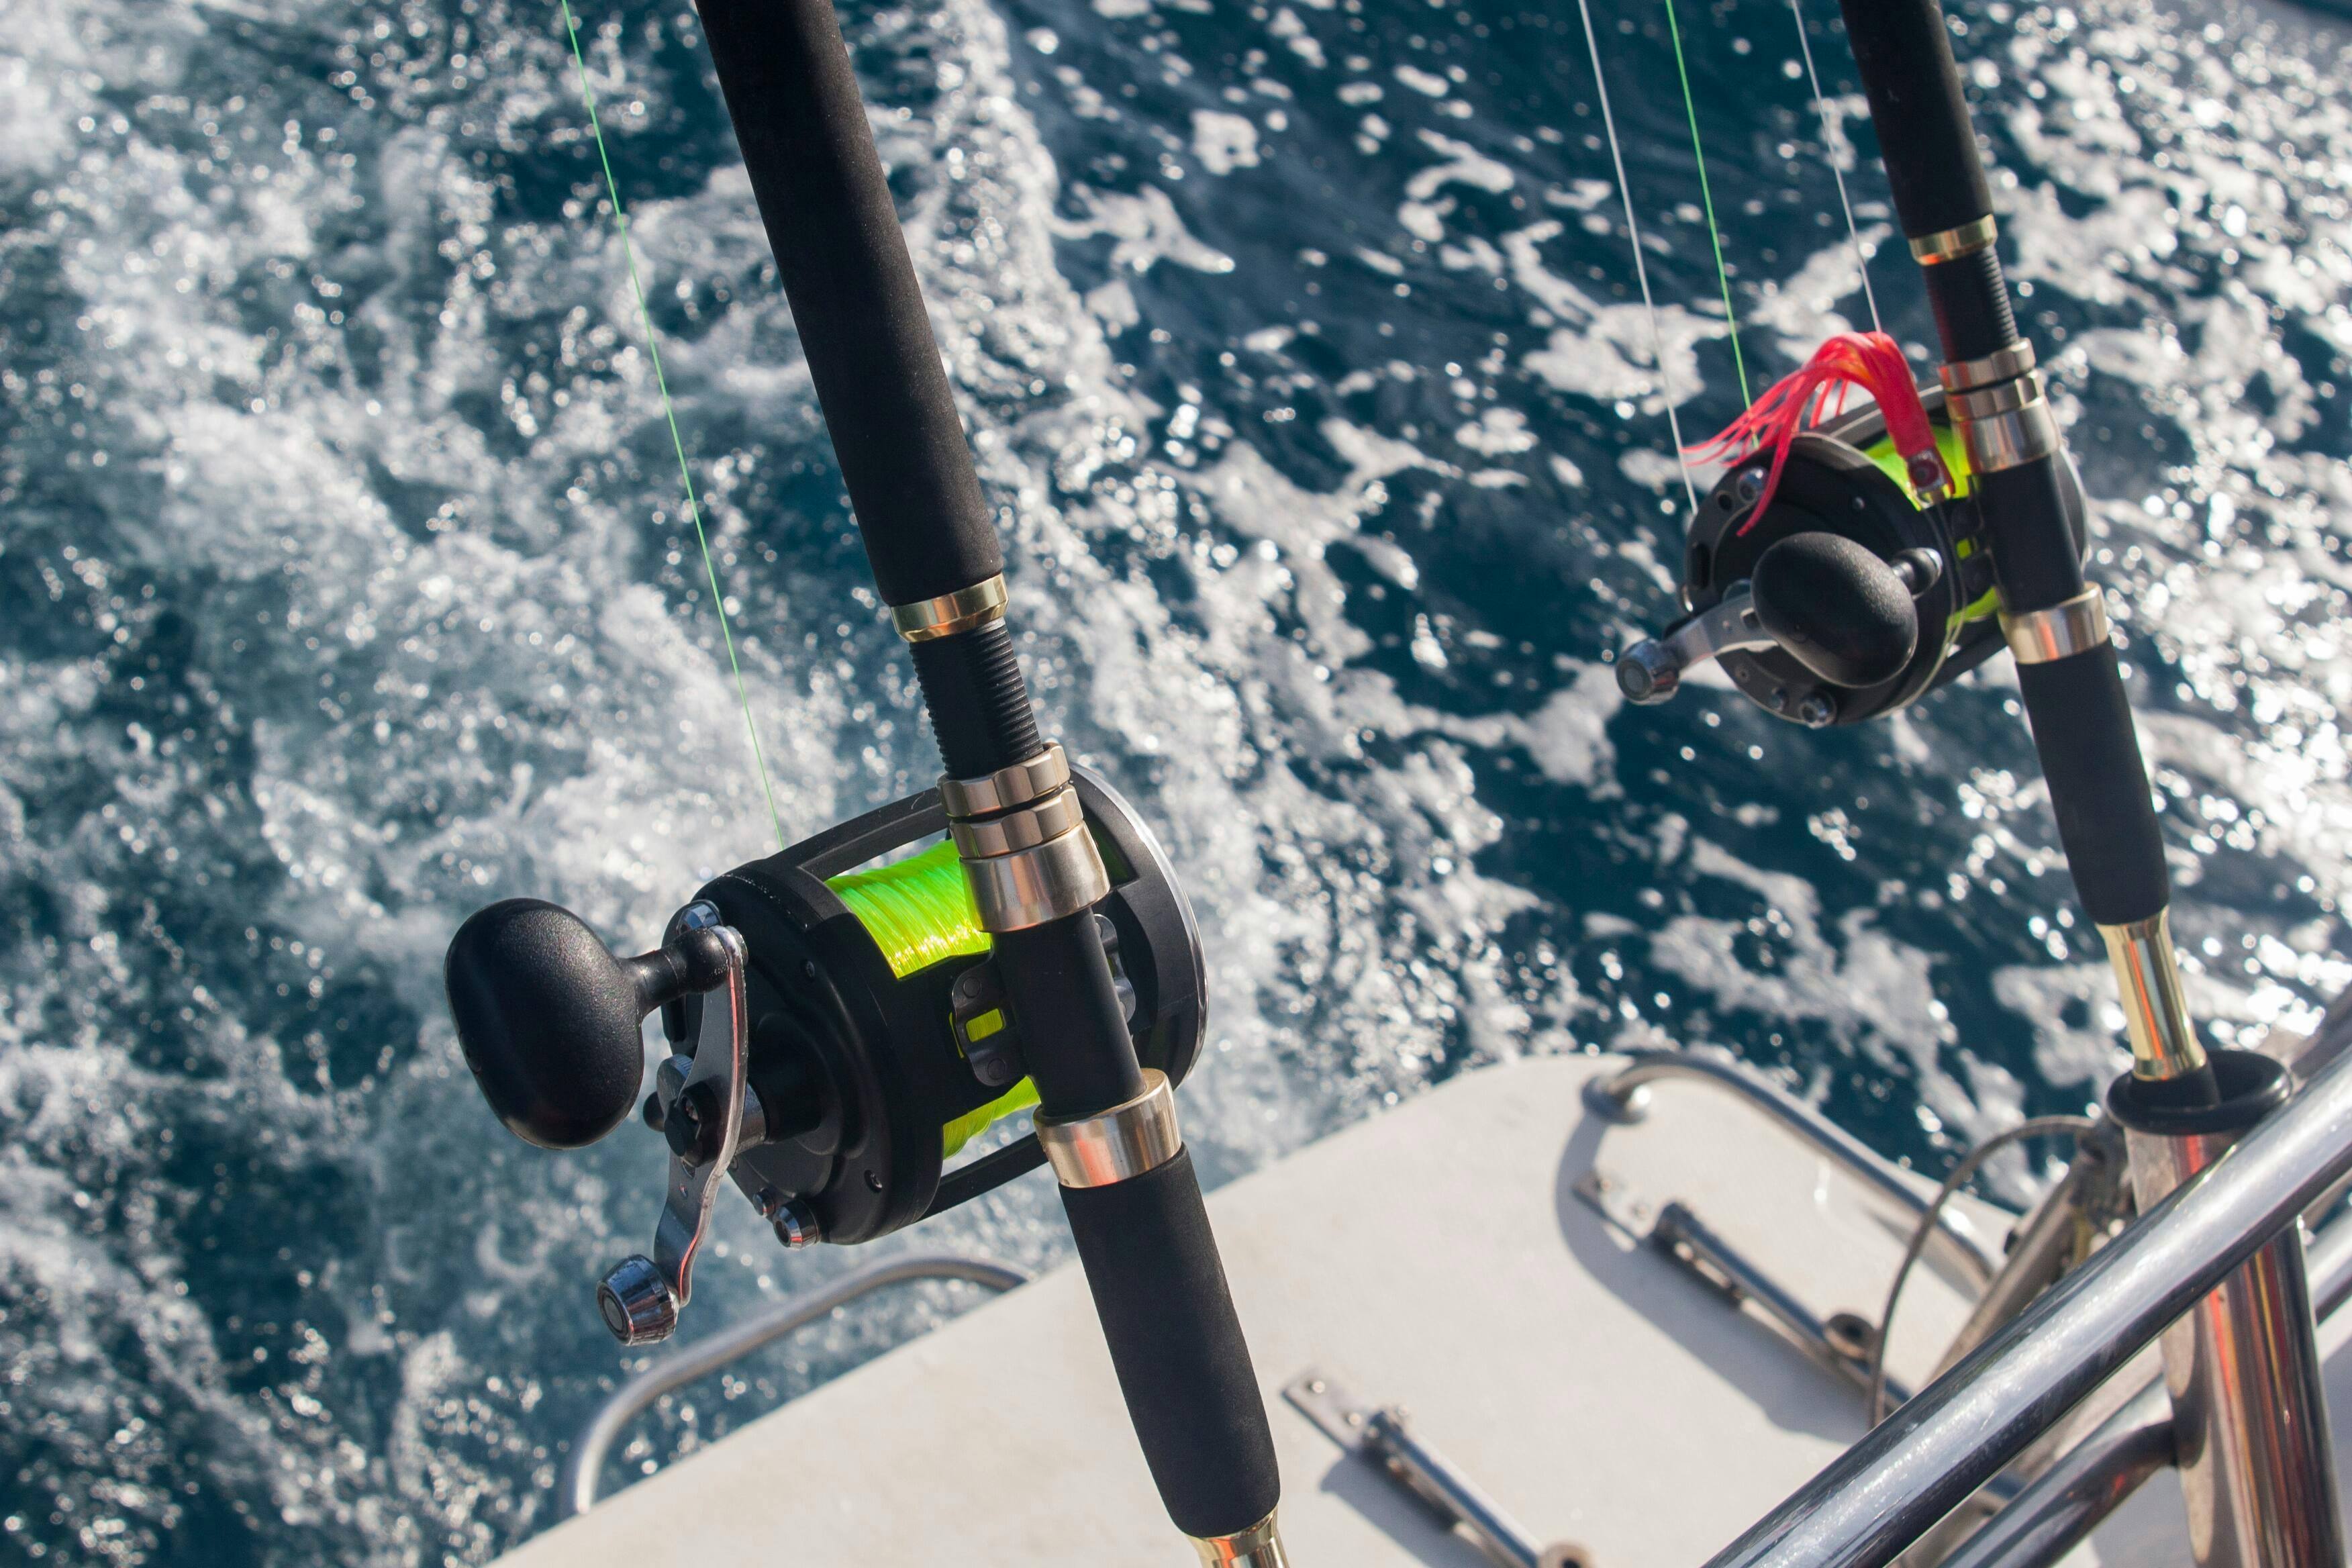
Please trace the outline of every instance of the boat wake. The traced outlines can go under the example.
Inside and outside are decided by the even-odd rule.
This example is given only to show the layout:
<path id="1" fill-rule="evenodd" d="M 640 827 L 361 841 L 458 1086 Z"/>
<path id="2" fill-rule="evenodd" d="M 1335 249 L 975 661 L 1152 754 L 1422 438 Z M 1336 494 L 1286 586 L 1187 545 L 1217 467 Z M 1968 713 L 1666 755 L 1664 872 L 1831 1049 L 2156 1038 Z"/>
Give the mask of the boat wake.
<path id="1" fill-rule="evenodd" d="M 561 1442 L 626 1370 L 590 1309 L 591 1281 L 650 1226 L 648 1140 L 554 1161 L 498 1134 L 460 1068 L 439 994 L 439 952 L 465 910 L 508 892 L 551 896 L 635 947 L 709 874 L 929 782 L 937 765 L 900 651 L 859 582 L 856 537 L 688 7 L 578 11 L 782 820 L 754 773 L 554 9 L 491 0 L 235 0 L 172 9 L 81 0 L 15 17 L 0 78 L 0 875 L 11 918 L 0 953 L 0 1445 L 11 1549 L 66 1564 L 481 1562 L 549 1521 Z M 1227 1177 L 1480 1061 L 1630 1041 L 1715 1039 L 1780 1069 L 1883 1148 L 1927 1162 L 2020 1116 L 2079 1107 L 2116 1058 L 2097 947 L 2078 928 L 2006 673 L 1984 672 L 1890 725 L 1815 735 L 1720 695 L 1624 715 L 1603 656 L 1666 605 L 1683 495 L 1663 420 L 1669 384 L 1694 430 L 1725 423 L 1739 401 L 1679 110 L 1662 25 L 1602 39 L 1659 294 L 1664 383 L 1630 273 L 1580 45 L 1539 8 L 1485 17 L 1328 0 L 1236 13 L 1180 0 L 952 0 L 845 15 L 1006 550 L 1046 727 L 1132 797 L 1187 877 L 1210 950 L 1210 1059 L 1184 1091 L 1195 1158 Z M 2339 44 L 2269 10 L 1961 5 L 2018 279 L 2090 492 L 2167 824 L 2200 1011 L 2226 1038 L 2305 1026 L 2347 979 L 2345 546 L 2352 448 L 2352 101 Z M 1861 309 L 1786 5 L 1748 0 L 1689 42 L 1748 362 L 1783 370 Z M 650 1468 L 908 1336 L 971 1299 L 947 1289 L 845 1314 L 648 1419 L 622 1459 Z M 777 1252 L 743 1205 L 724 1205 L 699 1309 L 714 1322 L 859 1260 Z M 920 1239 L 1050 1265 L 1065 1247 L 1043 1183 L 1025 1182 L 928 1227 Z M 1879 291 L 1899 342 L 1932 335 L 1886 272 Z M 1867 163 L 1852 174 L 1865 240 L 1889 233 Z M 1818 34 L 1831 92 L 1853 94 L 1839 37 Z M 1830 106 L 1870 152 L 1857 94 Z"/>

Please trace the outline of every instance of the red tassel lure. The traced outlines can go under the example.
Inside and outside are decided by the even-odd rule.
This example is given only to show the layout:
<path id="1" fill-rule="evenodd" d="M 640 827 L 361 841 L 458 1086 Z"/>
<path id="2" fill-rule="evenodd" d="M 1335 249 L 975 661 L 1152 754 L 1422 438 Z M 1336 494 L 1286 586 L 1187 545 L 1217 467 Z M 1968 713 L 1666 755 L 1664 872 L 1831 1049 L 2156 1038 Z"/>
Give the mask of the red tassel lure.
<path id="1" fill-rule="evenodd" d="M 1738 532 L 1744 536 L 1769 506 L 1785 467 L 1790 444 L 1801 430 L 1843 412 L 1851 390 L 1859 385 L 1877 401 L 1896 450 L 1904 457 L 1913 489 L 1926 498 L 1948 493 L 1951 485 L 1911 370 L 1899 346 L 1885 332 L 1845 332 L 1828 339 L 1803 367 L 1777 382 L 1722 433 L 1686 449 L 1687 456 L 1699 460 L 1730 460 L 1769 447 L 1772 453 L 1771 468 L 1759 500 Z"/>

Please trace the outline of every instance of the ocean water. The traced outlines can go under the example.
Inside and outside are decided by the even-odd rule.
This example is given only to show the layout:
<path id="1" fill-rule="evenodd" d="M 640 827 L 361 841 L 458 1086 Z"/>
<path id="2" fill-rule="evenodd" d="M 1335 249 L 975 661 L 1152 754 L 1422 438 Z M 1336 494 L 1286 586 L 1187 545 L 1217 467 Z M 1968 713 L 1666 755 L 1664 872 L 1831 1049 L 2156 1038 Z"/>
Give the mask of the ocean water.
<path id="1" fill-rule="evenodd" d="M 438 992 L 440 947 L 472 906 L 532 892 L 639 946 L 699 879 L 773 846 L 552 0 L 16 0 L 0 59 L 0 1560 L 63 1564 L 476 1564 L 548 1524 L 563 1441 L 627 1370 L 590 1308 L 590 1282 L 651 1225 L 658 1151 L 642 1132 L 562 1159 L 497 1130 L 459 1065 Z M 1681 502 L 1657 374 L 1574 7 L 1392 0 L 946 0 L 843 13 L 987 485 L 1004 510 L 1024 652 L 1051 728 L 1135 798 L 1182 866 L 1211 946 L 1213 1052 L 1185 1092 L 1192 1146 L 1222 1180 L 1482 1062 L 1631 1041 L 1713 1040 L 1780 1071 L 1881 1148 L 1931 1168 L 2019 1115 L 2082 1106 L 2116 1059 L 2101 964 L 2072 907 L 2008 676 L 1990 669 L 1891 723 L 1814 735 L 1700 685 L 1663 709 L 1621 710 L 1604 656 L 1668 614 Z M 1971 4 L 1953 6 L 2021 294 L 2084 476 L 2159 792 L 2198 1005 L 2221 1040 L 2303 1026 L 2352 974 L 2344 614 L 2352 514 L 2352 66 L 2343 23 L 2269 0 Z M 689 8 L 584 0 L 577 7 L 786 833 L 795 837 L 927 783 L 937 766 L 903 658 L 882 623 Z M 1888 331 L 1930 341 L 1832 5 L 1805 0 L 1836 132 L 1824 142 L 1783 0 L 1683 0 L 1680 16 L 1747 366 L 1769 377 L 1866 314 L 1829 169 L 1843 162 Z M 1709 433 L 1740 405 L 1664 10 L 1653 0 L 1593 0 L 1683 430 Z M 614 1487 L 969 1305 L 962 1287 L 867 1303 L 649 1415 L 606 1476 Z M 710 1325 L 857 1261 L 780 1252 L 730 1199 L 693 1314 Z M 1066 1253 L 1050 1192 L 1034 1176 L 909 1238 L 1051 1265 Z"/>

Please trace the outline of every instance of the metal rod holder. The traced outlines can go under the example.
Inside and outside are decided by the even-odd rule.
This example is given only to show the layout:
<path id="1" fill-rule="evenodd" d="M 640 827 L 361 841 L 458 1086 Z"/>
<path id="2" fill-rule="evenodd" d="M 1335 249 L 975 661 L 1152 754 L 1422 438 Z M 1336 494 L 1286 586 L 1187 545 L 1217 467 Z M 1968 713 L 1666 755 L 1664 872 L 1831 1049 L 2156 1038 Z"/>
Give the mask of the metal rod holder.
<path id="1" fill-rule="evenodd" d="M 1887 1563 L 2178 1319 L 2212 1292 L 2352 1168 L 2352 1062 L 2341 1058 L 2314 1077 L 2294 1100 L 2265 1118 L 2224 1155 L 2151 1207 L 2126 1233 L 2070 1274 L 1710 1562 L 1711 1568 L 1874 1568 Z"/>
<path id="2" fill-rule="evenodd" d="M 2161 1343 L 2192 1556 L 2200 1568 L 2341 1568 L 2347 1556 L 2301 1228 L 2290 1223 L 2164 1334 Z M 2144 1208 L 2215 1162 L 2238 1137 L 2233 1132 L 2165 1136 L 2128 1132 L 2134 1183 Z"/>

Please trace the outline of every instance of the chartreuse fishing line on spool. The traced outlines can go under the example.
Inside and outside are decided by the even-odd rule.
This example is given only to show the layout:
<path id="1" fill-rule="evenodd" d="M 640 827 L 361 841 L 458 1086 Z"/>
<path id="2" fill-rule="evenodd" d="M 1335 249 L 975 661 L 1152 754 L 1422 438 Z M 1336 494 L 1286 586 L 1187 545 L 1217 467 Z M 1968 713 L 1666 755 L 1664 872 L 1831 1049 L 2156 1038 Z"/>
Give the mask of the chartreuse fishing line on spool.
<path id="1" fill-rule="evenodd" d="M 989 951 L 991 938 L 981 929 L 968 881 L 951 842 L 943 840 L 928 850 L 898 861 L 828 879 L 825 883 L 861 921 L 898 974 L 901 978 L 949 957 Z"/>
<path id="2" fill-rule="evenodd" d="M 1938 450 L 1951 480 L 1952 494 L 1957 500 L 1972 494 L 1974 474 L 1960 437 L 1947 423 L 1933 426 Z M 1997 588 L 1986 586 L 1974 599 L 1953 609 L 1948 620 L 1947 641 L 1957 637 L 1962 627 L 1997 616 L 2000 601 Z M 1864 448 L 1864 455 L 1906 490 L 1916 503 L 1921 498 L 1910 484 L 1906 459 L 1890 437 Z M 1973 536 L 1962 535 L 1954 541 L 1955 560 L 1965 564 L 1976 555 L 1977 544 Z"/>
<path id="3" fill-rule="evenodd" d="M 867 930 L 898 977 L 902 978 L 950 957 L 987 952 L 992 942 L 981 925 L 966 876 L 951 842 L 944 841 L 923 852 L 897 862 L 827 879 L 825 883 Z M 1038 1102 L 1033 1081 L 1024 1077 L 1003 1096 L 949 1121 L 943 1129 L 943 1157 L 951 1157 L 992 1122 Z M 966 1032 L 982 1040 L 1005 1027 L 1002 1011 L 992 1011 L 970 1023 Z"/>

